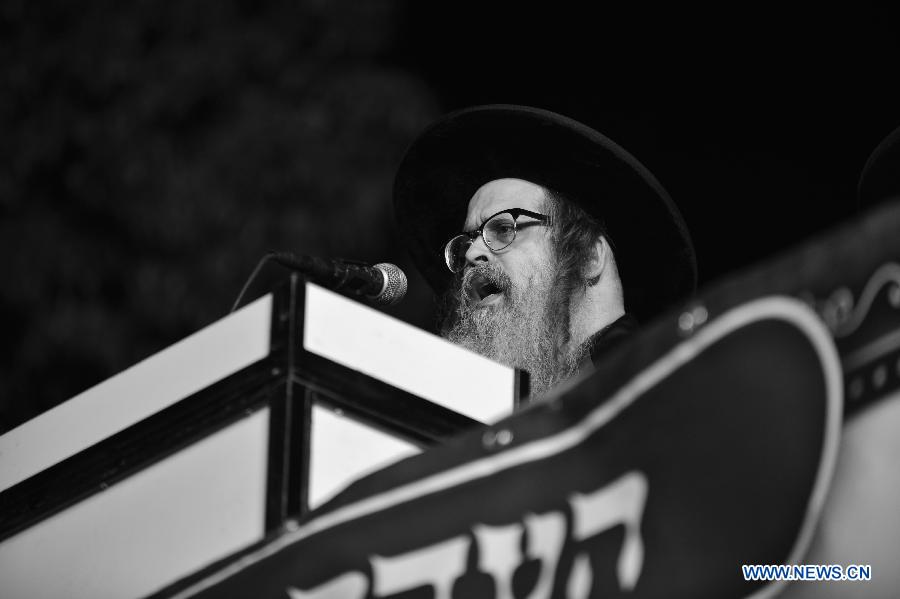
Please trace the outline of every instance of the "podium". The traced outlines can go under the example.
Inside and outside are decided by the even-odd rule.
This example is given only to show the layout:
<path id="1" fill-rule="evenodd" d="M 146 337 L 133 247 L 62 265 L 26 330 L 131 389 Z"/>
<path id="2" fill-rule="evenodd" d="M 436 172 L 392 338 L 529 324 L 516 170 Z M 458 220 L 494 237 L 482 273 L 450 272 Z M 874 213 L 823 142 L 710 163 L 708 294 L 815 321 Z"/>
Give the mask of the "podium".
<path id="1" fill-rule="evenodd" d="M 234 313 L 0 437 L 0 595 L 12 597 L 141 597 L 268 537 L 288 520 L 302 517 L 358 476 L 439 443 L 457 433 L 506 416 L 527 394 L 527 374 L 490 361 L 368 307 L 291 275 L 276 289 Z M 458 376 L 460 372 L 472 373 L 480 383 L 475 390 Z"/>

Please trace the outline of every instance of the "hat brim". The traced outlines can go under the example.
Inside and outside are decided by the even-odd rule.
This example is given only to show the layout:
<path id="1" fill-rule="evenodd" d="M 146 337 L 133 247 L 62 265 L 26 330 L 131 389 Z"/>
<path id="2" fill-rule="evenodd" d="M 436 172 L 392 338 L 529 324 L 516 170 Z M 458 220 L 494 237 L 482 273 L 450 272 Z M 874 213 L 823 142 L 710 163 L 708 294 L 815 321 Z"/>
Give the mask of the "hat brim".
<path id="1" fill-rule="evenodd" d="M 624 290 L 626 310 L 641 319 L 649 319 L 694 291 L 697 278 L 696 260 L 692 243 L 680 212 L 654 176 L 630 154 L 603 135 L 572 119 L 541 109 L 511 105 L 486 105 L 451 113 L 429 127 L 409 148 L 396 174 L 394 189 L 395 218 L 414 263 L 438 295 L 444 292 L 454 279 L 443 262 L 443 247 L 448 239 L 459 233 L 465 219 L 469 200 L 484 183 L 503 178 L 521 178 L 561 193 L 603 223 L 614 246 L 615 255 Z"/>

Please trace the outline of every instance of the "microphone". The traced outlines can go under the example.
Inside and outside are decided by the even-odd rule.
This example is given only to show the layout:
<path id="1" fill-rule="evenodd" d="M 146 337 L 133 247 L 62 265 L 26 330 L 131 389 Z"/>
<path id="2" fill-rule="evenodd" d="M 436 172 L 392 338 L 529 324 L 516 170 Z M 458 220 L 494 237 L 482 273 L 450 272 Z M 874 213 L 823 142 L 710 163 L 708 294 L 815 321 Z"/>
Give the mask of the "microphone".
<path id="1" fill-rule="evenodd" d="M 363 263 L 298 255 L 287 252 L 272 252 L 272 258 L 284 266 L 298 271 L 307 276 L 309 280 L 335 291 L 347 291 L 367 298 L 374 303 L 385 305 L 397 304 L 405 295 L 407 290 L 407 278 L 404 272 L 394 264 L 382 263 L 371 266 Z"/>

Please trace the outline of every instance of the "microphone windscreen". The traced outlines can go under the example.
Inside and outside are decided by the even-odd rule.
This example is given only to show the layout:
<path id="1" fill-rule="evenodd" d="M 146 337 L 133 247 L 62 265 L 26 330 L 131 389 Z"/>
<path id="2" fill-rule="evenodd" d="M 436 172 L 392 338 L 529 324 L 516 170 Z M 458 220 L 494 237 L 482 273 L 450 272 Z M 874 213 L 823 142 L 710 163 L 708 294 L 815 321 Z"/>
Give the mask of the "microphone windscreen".
<path id="1" fill-rule="evenodd" d="M 372 299 L 377 303 L 387 305 L 392 305 L 398 303 L 406 295 L 408 283 L 405 273 L 396 265 L 389 263 L 379 263 L 373 266 L 380 270 L 384 276 L 385 280 L 384 286 L 381 292 Z"/>

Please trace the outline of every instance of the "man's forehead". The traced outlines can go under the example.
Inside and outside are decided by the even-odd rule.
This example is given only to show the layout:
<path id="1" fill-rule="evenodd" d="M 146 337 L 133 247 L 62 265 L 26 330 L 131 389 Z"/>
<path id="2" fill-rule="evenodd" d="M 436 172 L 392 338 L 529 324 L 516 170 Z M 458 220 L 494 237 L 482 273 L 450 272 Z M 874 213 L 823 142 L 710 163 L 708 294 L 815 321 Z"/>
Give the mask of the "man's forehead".
<path id="1" fill-rule="evenodd" d="M 540 212 L 545 205 L 546 197 L 546 189 L 538 184 L 526 180 L 513 178 L 506 178 L 493 180 L 481 186 L 470 199 L 464 227 L 467 230 L 478 226 L 483 220 L 501 210 L 512 208 L 521 208 L 533 211 Z"/>

